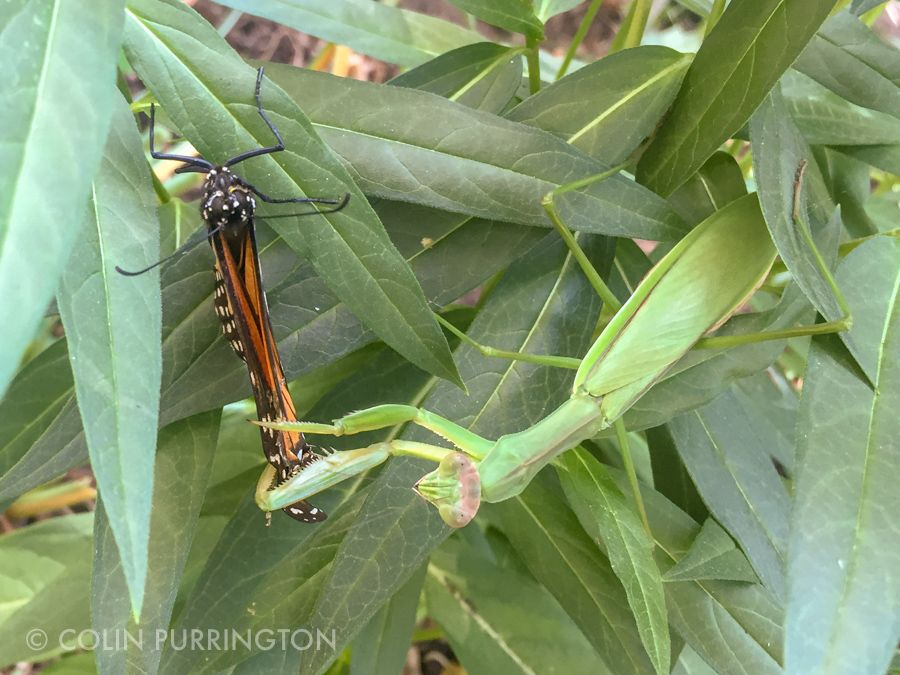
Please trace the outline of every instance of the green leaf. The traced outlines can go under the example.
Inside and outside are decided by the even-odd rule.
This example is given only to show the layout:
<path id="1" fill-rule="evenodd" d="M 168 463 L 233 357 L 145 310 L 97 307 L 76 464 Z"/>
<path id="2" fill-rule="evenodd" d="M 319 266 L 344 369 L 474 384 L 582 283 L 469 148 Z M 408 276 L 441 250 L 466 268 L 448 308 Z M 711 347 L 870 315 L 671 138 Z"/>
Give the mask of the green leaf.
<path id="1" fill-rule="evenodd" d="M 55 654 L 76 649 L 74 642 L 80 632 L 90 628 L 89 601 L 92 513 L 54 518 L 12 531 L 0 537 L 0 617 L 3 629 L 0 633 L 0 662 L 7 664 L 23 661 L 42 661 Z M 41 641 L 37 630 L 43 631 L 46 639 Z"/>
<path id="2" fill-rule="evenodd" d="M 668 424 L 646 429 L 646 437 L 651 463 L 653 485 L 656 490 L 697 521 L 705 521 L 708 517 L 709 513 L 678 453 Z"/>
<path id="3" fill-rule="evenodd" d="M 781 75 L 800 53 L 835 4 L 830 0 L 732 0 L 715 27 L 703 42 L 687 74 L 666 122 L 639 162 L 637 179 L 664 197 L 671 193 L 694 173 L 719 146 L 741 128 Z"/>
<path id="4" fill-rule="evenodd" d="M 167 630 L 202 504 L 219 425 L 219 412 L 213 412 L 187 419 L 162 429 L 156 459 L 152 517 L 149 535 L 149 562 L 143 612 L 139 622 L 134 622 L 129 609 L 129 594 L 120 554 L 114 540 L 105 504 L 101 501 L 96 513 L 94 532 L 93 597 L 91 604 L 93 628 L 102 635 L 143 636 L 144 640 L 140 648 L 127 641 L 123 649 L 101 649 L 97 651 L 98 665 L 103 672 L 126 672 L 126 666 L 148 673 L 157 672 L 163 644 L 158 639 L 159 632 Z"/>
<path id="5" fill-rule="evenodd" d="M 550 594 L 533 580 L 517 571 L 479 554 L 460 539 L 454 537 L 433 555 L 425 588 L 429 613 L 442 627 L 461 664 L 468 672 L 507 673 L 528 675 L 558 671 L 580 675 L 607 675 L 611 672 L 601 664 L 584 635 L 575 627 Z"/>
<path id="6" fill-rule="evenodd" d="M 706 406 L 671 421 L 669 427 L 682 459 L 710 512 L 738 540 L 763 583 L 779 598 L 785 596 L 784 556 L 787 545 L 790 498 L 763 445 L 744 415 L 742 408 L 733 395 L 725 393 Z"/>
<path id="7" fill-rule="evenodd" d="M 732 390 L 752 426 L 773 459 L 777 461 L 788 475 L 793 475 L 796 463 L 794 454 L 797 418 L 798 394 L 778 368 L 769 368 L 750 377 L 738 380 Z"/>
<path id="8" fill-rule="evenodd" d="M 816 148 L 814 152 L 818 164 L 823 173 L 823 177 L 832 200 L 840 206 L 842 222 L 852 237 L 864 237 L 878 233 L 878 228 L 866 213 L 865 206 L 870 196 L 870 168 L 865 164 L 843 154 L 827 148 Z"/>
<path id="9" fill-rule="evenodd" d="M 68 655 L 52 663 L 48 667 L 43 668 L 41 672 L 47 675 L 96 675 L 97 671 L 93 652 L 81 652 L 72 655 Z"/>
<path id="10" fill-rule="evenodd" d="M 900 257 L 895 240 L 877 237 L 853 250 L 838 268 L 837 281 L 844 290 L 854 318 L 851 335 L 862 350 L 857 358 L 868 372 L 874 373 L 877 390 L 873 391 L 836 336 L 813 339 L 802 395 L 798 433 L 799 459 L 788 561 L 789 592 L 786 621 L 786 669 L 790 672 L 812 672 L 825 669 L 848 673 L 873 673 L 886 671 L 896 646 L 896 618 L 899 611 L 900 585 L 894 571 L 900 566 L 900 546 L 895 515 L 900 509 L 898 490 L 900 459 L 898 408 L 900 404 L 900 313 L 896 302 L 900 288 Z"/>
<path id="11" fill-rule="evenodd" d="M 782 89 L 788 111 L 807 141 L 815 145 L 890 145 L 900 143 L 900 120 L 890 115 L 861 107 L 847 101 L 806 76 L 790 70 L 782 79 Z"/>
<path id="12" fill-rule="evenodd" d="M 68 359 L 65 340 L 59 340 L 27 363 L 17 375 L 0 404 L 0 501 L 10 500 L 41 483 L 48 481 L 74 465 L 86 461 L 87 457 L 82 435 L 80 443 L 58 443 L 50 428 L 55 420 L 61 417 L 73 421 L 68 432 L 73 435 L 80 430 L 80 420 L 75 402 L 72 374 Z M 36 481 L 27 481 L 26 477 L 38 473 Z M 41 449 L 33 453 L 29 451 L 38 443 Z"/>
<path id="13" fill-rule="evenodd" d="M 420 13 L 365 0 L 238 0 L 223 0 L 219 4 L 259 16 L 334 43 L 346 45 L 358 52 L 401 66 L 416 66 L 442 53 L 482 39 L 479 34 L 443 20 Z"/>
<path id="14" fill-rule="evenodd" d="M 339 651 L 449 533 L 435 510 L 409 489 L 430 467 L 424 460 L 392 459 L 375 482 L 357 523 L 344 541 L 309 624 L 336 628 L 339 633 L 335 651 Z M 556 235 L 551 235 L 511 267 L 491 295 L 468 332 L 475 340 L 503 349 L 566 355 L 581 355 L 589 343 L 598 310 L 598 299 Z M 486 357 L 464 344 L 454 352 L 469 394 L 441 383 L 420 390 L 413 402 L 474 430 L 493 436 L 521 429 L 541 418 L 568 395 L 572 374 L 568 371 Z M 321 650 L 307 656 L 302 665 L 302 673 L 316 673 L 335 656 L 331 650 Z M 601 237 L 581 241 L 593 259 L 608 265 L 608 253 Z M 400 435 L 409 440 L 430 440 L 423 430 L 413 429 Z M 349 447 L 363 447 L 367 442 L 363 438 Z M 388 579 L 382 573 L 386 568 L 393 571 Z"/>
<path id="15" fill-rule="evenodd" d="M 507 222 L 547 227 L 551 226 L 540 203 L 540 197 L 560 185 L 601 172 L 607 168 L 551 134 L 454 103 L 428 93 L 346 79 L 284 65 L 272 65 L 267 72 L 296 100 L 304 102 L 304 109 L 323 138 L 347 162 L 356 181 L 369 194 Z M 569 194 L 562 201 L 562 215 L 573 230 L 661 240 L 678 239 L 684 231 L 684 225 L 663 200 L 623 176 L 617 176 Z M 374 112 L 391 109 L 390 117 Z"/>
<path id="16" fill-rule="evenodd" d="M 834 147 L 834 149 L 842 153 L 867 164 L 891 173 L 900 174 L 900 144 L 895 145 L 855 146 L 846 146 Z"/>
<path id="17" fill-rule="evenodd" d="M 883 3 L 883 0 L 852 0 L 851 10 L 855 15 L 859 16 Z"/>
<path id="18" fill-rule="evenodd" d="M 512 32 L 522 34 L 533 40 L 540 40 L 543 36 L 543 22 L 534 14 L 530 0 L 447 0 L 452 4 L 487 23 Z"/>
<path id="19" fill-rule="evenodd" d="M 46 2 L 11 0 L 0 7 L 0 80 L 4 81 L 5 95 L 0 98 L 0 144 L 3 148 L 0 176 L 0 286 L 15 302 L 0 303 L 0 393 L 5 391 L 49 303 L 78 232 L 90 190 L 90 181 L 102 154 L 115 90 L 114 71 L 121 30 L 122 0 L 95 6 L 61 0 Z"/>
<path id="20" fill-rule="evenodd" d="M 372 618 L 352 643 L 350 675 L 395 675 L 403 669 L 411 643 L 413 631 L 415 627 L 418 604 L 424 581 L 427 566 L 423 565 Z"/>
<path id="21" fill-rule="evenodd" d="M 286 224 L 280 219 L 275 227 L 291 248 L 308 258 L 329 286 L 383 340 L 426 371 L 458 382 L 458 376 L 445 340 L 410 269 L 388 239 L 378 218 L 338 160 L 316 136 L 300 109 L 270 81 L 265 82 L 263 98 L 269 114 L 287 140 L 288 150 L 256 159 L 241 167 L 250 182 L 262 185 L 273 195 L 353 195 L 347 207 L 339 212 Z M 252 104 L 253 73 L 207 23 L 188 7 L 174 0 L 134 0 L 126 13 L 125 49 L 135 69 L 164 105 L 183 132 L 208 159 L 220 161 L 240 150 L 272 143 L 271 134 Z M 198 41 L 207 47 L 202 51 L 194 48 Z"/>
<path id="22" fill-rule="evenodd" d="M 684 557 L 680 559 L 676 565 L 668 570 L 662 579 L 666 582 L 715 579 L 755 583 L 758 579 L 743 553 L 735 545 L 733 541 L 717 522 L 709 517 L 704 523 L 693 544 Z"/>
<path id="23" fill-rule="evenodd" d="M 542 473 L 518 496 L 500 503 L 483 505 L 482 509 L 487 518 L 505 534 L 532 574 L 556 599 L 592 644 L 609 669 L 614 673 L 647 675 L 656 672 L 641 642 L 634 616 L 621 583 L 615 575 L 608 559 L 602 554 L 584 531 L 569 507 L 552 473 Z"/>
<path id="24" fill-rule="evenodd" d="M 762 586 L 737 582 L 709 580 L 705 581 L 672 582 L 664 584 L 670 626 L 719 673 L 736 675 L 748 673 L 774 675 L 783 672 L 780 663 L 781 627 L 782 609 Z M 652 489 L 642 486 L 642 495 L 656 544 L 656 558 L 661 570 L 666 571 L 687 554 L 701 529 L 696 522 Z M 623 471 L 610 470 L 620 490 L 628 490 L 628 481 Z"/>
<path id="25" fill-rule="evenodd" d="M 673 100 L 690 63 L 690 57 L 664 47 L 648 46 L 620 52 L 598 60 L 550 85 L 524 101 L 505 116 L 509 119 L 549 131 L 591 156 L 612 166 L 625 161 L 645 138 L 651 135 Z"/>
<path id="26" fill-rule="evenodd" d="M 546 22 L 549 18 L 572 9 L 582 3 L 582 0 L 533 0 L 534 8 L 534 13 L 541 22 Z"/>
<path id="27" fill-rule="evenodd" d="M 522 73 L 522 63 L 521 50 L 484 42 L 459 48 L 442 55 L 389 81 L 389 84 L 433 93 L 476 109 L 498 114 L 508 105 L 521 83 Z"/>
<path id="28" fill-rule="evenodd" d="M 669 673 L 671 648 L 662 578 L 653 556 L 654 548 L 653 542 L 646 533 L 634 506 L 619 489 L 601 464 L 582 448 L 576 448 L 562 455 L 555 463 L 564 491 L 583 528 L 593 539 L 602 539 L 613 569 L 624 586 L 644 646 L 659 675 Z"/>
<path id="29" fill-rule="evenodd" d="M 118 546 L 135 616 L 140 616 L 147 568 L 147 547 L 153 480 L 153 458 L 156 446 L 161 368 L 160 340 L 161 318 L 158 270 L 133 278 L 116 273 L 116 264 L 124 259 L 142 269 L 159 258 L 159 226 L 155 209 L 155 198 L 134 119 L 124 99 L 117 97 L 106 150 L 92 186 L 93 197 L 68 264 L 61 278 L 58 302 L 67 337 L 69 357 L 75 379 L 75 390 L 95 477 Z"/>
<path id="30" fill-rule="evenodd" d="M 768 227 L 781 257 L 793 275 L 794 279 L 819 312 L 829 320 L 841 319 L 842 312 L 831 288 L 816 262 L 814 253 L 801 234 L 801 227 L 794 223 L 793 216 L 795 191 L 801 189 L 800 213 L 807 221 L 813 237 L 827 264 L 831 264 L 836 257 L 838 228 L 832 218 L 833 206 L 812 153 L 787 114 L 777 87 L 754 115 L 750 127 L 754 158 L 754 169 L 760 200 Z M 798 168 L 804 160 L 808 162 L 802 185 L 796 183 Z"/>
<path id="31" fill-rule="evenodd" d="M 747 189 L 741 169 L 733 156 L 725 152 L 715 151 L 699 170 L 669 196 L 668 200 L 685 221 L 692 224 L 698 224 L 734 200 L 747 194 Z"/>
<path id="32" fill-rule="evenodd" d="M 871 30 L 856 17 L 846 12 L 841 12 L 826 21 L 794 64 L 795 68 L 849 101 L 862 106 L 900 117 L 900 97 L 896 94 L 900 83 L 900 51 L 884 42 Z"/>

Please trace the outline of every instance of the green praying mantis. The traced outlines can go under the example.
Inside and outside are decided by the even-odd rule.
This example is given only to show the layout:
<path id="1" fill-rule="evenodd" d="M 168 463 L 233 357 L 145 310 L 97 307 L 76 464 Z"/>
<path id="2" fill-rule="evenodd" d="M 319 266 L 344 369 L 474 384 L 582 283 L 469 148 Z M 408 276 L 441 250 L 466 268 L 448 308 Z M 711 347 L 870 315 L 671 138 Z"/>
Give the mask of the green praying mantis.
<path id="1" fill-rule="evenodd" d="M 441 416 L 410 405 L 380 405 L 346 415 L 329 424 L 260 422 L 262 426 L 305 433 L 343 436 L 412 422 L 444 438 L 452 448 L 397 439 L 327 455 L 277 486 L 273 467 L 267 465 L 257 484 L 256 503 L 266 513 L 314 495 L 395 456 L 413 456 L 437 462 L 438 467 L 418 480 L 414 490 L 437 508 L 443 520 L 453 528 L 463 527 L 473 519 L 481 502 L 498 502 L 520 494 L 541 469 L 564 452 L 614 426 L 638 511 L 649 529 L 627 448 L 627 434 L 621 419 L 625 412 L 692 347 L 725 348 L 744 343 L 847 330 L 851 320 L 846 305 L 814 243 L 799 202 L 806 162 L 800 164 L 794 184 L 794 223 L 807 245 L 812 247 L 845 315 L 838 321 L 762 333 L 723 337 L 706 337 L 743 305 L 767 276 L 777 255 L 755 194 L 749 194 L 716 211 L 687 234 L 649 272 L 621 307 L 584 255 L 574 236 L 559 218 L 553 198 L 619 172 L 621 166 L 553 191 L 542 200 L 547 214 L 603 300 L 617 310 L 582 360 L 501 353 L 497 355 L 577 368 L 570 398 L 549 415 L 525 430 L 488 440 Z M 470 338 L 441 321 L 465 341 Z M 487 354 L 492 350 L 473 343 Z"/>

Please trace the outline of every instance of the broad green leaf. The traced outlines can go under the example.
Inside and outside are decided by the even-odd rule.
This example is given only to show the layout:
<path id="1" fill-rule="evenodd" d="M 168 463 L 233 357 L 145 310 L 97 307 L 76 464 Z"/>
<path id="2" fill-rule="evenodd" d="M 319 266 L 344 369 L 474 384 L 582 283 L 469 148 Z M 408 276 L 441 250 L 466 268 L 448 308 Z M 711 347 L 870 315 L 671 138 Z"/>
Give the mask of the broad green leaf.
<path id="1" fill-rule="evenodd" d="M 782 89 L 787 109 L 808 143 L 815 145 L 895 145 L 900 143 L 900 120 L 893 116 L 858 106 L 842 98 L 806 76 L 795 71 L 789 71 L 782 79 Z"/>
<path id="2" fill-rule="evenodd" d="M 543 24 L 534 13 L 531 2 L 527 0 L 447 0 L 451 3 L 487 23 L 512 32 L 522 34 L 531 39 L 540 40 L 543 36 Z"/>
<path id="3" fill-rule="evenodd" d="M 279 127 L 288 147 L 287 151 L 254 159 L 240 168 L 250 182 L 265 186 L 265 192 L 275 195 L 353 195 L 347 207 L 339 212 L 294 222 L 276 221 L 276 229 L 293 249 L 308 258 L 332 290 L 388 344 L 424 370 L 457 382 L 458 376 L 444 338 L 413 275 L 387 237 L 378 218 L 338 160 L 317 137 L 299 108 L 267 79 L 263 97 L 269 115 Z M 126 11 L 125 49 L 134 67 L 184 133 L 208 159 L 219 161 L 244 149 L 271 144 L 271 134 L 252 104 L 254 73 L 209 25 L 188 6 L 174 0 L 133 0 Z M 207 48 L 198 51 L 195 47 L 198 40 Z"/>
<path id="4" fill-rule="evenodd" d="M 653 484 L 654 488 L 682 510 L 696 520 L 701 522 L 707 520 L 709 512 L 681 459 L 667 424 L 646 429 L 646 438 L 651 461 Z"/>
<path id="5" fill-rule="evenodd" d="M 158 639 L 159 632 L 167 630 L 202 503 L 216 442 L 220 415 L 215 411 L 184 420 L 162 429 L 156 459 L 152 514 L 149 536 L 149 562 L 143 612 L 139 622 L 134 622 L 129 609 L 129 595 L 120 554 L 115 543 L 104 503 L 97 509 L 94 528 L 93 598 L 91 603 L 93 628 L 100 634 L 143 636 L 144 642 L 140 648 L 126 642 L 122 650 L 102 649 L 97 651 L 98 664 L 103 672 L 125 672 L 130 668 L 145 673 L 157 673 L 162 644 Z"/>
<path id="6" fill-rule="evenodd" d="M 732 0 L 714 28 L 703 42 L 686 76 L 667 119 L 638 164 L 638 180 L 660 194 L 667 196 L 699 169 L 713 152 L 744 125 L 778 79 L 804 48 L 834 5 L 831 0 Z"/>
<path id="7" fill-rule="evenodd" d="M 219 4 L 260 16 L 330 42 L 346 45 L 358 52 L 401 66 L 416 66 L 442 53 L 482 39 L 479 34 L 435 17 L 369 0 L 242 0 L 222 0 Z"/>
<path id="8" fill-rule="evenodd" d="M 652 133 L 670 105 L 690 63 L 690 57 L 664 47 L 648 46 L 620 52 L 599 60 L 554 83 L 527 99 L 507 114 L 507 118 L 549 131 L 593 157 L 610 165 L 621 163 Z"/>
<path id="9" fill-rule="evenodd" d="M 826 21 L 794 64 L 795 68 L 849 101 L 862 106 L 900 117 L 900 97 L 897 93 L 900 82 L 900 51 L 884 42 L 870 29 L 857 18 L 848 12 L 841 12 Z"/>
<path id="10" fill-rule="evenodd" d="M 794 453 L 797 418 L 798 394 L 778 368 L 769 368 L 750 377 L 738 380 L 732 390 L 745 414 L 771 456 L 789 476 L 794 474 L 796 462 Z"/>
<path id="11" fill-rule="evenodd" d="M 399 458 L 391 460 L 376 480 L 359 520 L 344 541 L 309 623 L 338 628 L 338 652 L 449 533 L 435 510 L 409 489 L 430 467 L 426 461 Z M 499 348 L 545 354 L 580 355 L 587 347 L 598 310 L 598 300 L 558 238 L 552 234 L 509 269 L 468 331 L 474 339 Z M 420 392 L 416 403 L 489 437 L 520 430 L 541 418 L 566 397 L 572 380 L 569 372 L 530 364 L 483 357 L 473 348 L 463 345 L 454 352 L 469 393 L 439 383 Z M 302 665 L 302 673 L 316 673 L 335 656 L 328 649 L 307 656 Z M 608 255 L 602 238 L 587 238 L 587 253 L 604 269 Z M 418 429 L 401 434 L 408 440 L 426 440 L 431 437 Z M 384 569 L 392 569 L 391 578 L 384 578 Z"/>
<path id="12" fill-rule="evenodd" d="M 95 675 L 97 671 L 93 652 L 81 652 L 72 655 L 68 655 L 52 663 L 47 667 L 40 671 L 46 675 Z"/>
<path id="13" fill-rule="evenodd" d="M 636 619 L 643 644 L 657 672 L 661 675 L 669 672 L 671 648 L 662 578 L 653 556 L 654 544 L 645 531 L 632 501 L 626 498 L 608 474 L 606 468 L 582 448 L 576 448 L 562 455 L 555 463 L 566 496 L 585 531 L 594 539 L 602 539 L 613 569 L 625 588 L 629 604 Z"/>
<path id="14" fill-rule="evenodd" d="M 893 174 L 900 174 L 900 144 L 895 145 L 855 146 L 844 146 L 834 147 L 834 149 L 853 158 Z"/>
<path id="15" fill-rule="evenodd" d="M 351 80 L 284 65 L 274 65 L 267 71 L 295 100 L 304 102 L 304 109 L 323 138 L 347 162 L 356 181 L 369 194 L 507 222 L 547 227 L 551 224 L 539 202 L 543 195 L 560 185 L 604 171 L 607 165 L 594 161 L 570 145 L 544 131 L 469 108 L 425 92 Z M 622 176 L 617 176 L 569 194 L 560 200 L 562 216 L 573 230 L 661 240 L 679 239 L 686 227 L 662 199 Z M 391 109 L 391 117 L 379 113 Z"/>
<path id="16" fill-rule="evenodd" d="M 762 586 L 740 582 L 708 580 L 665 583 L 666 603 L 671 627 L 719 673 L 727 675 L 748 673 L 774 675 L 781 673 L 781 609 L 774 599 Z M 642 487 L 642 494 L 653 534 L 656 540 L 656 558 L 661 570 L 665 572 L 687 554 L 701 529 L 699 525 L 658 493 L 647 487 Z M 623 472 L 611 470 L 621 490 L 628 491 L 628 482 Z"/>
<path id="17" fill-rule="evenodd" d="M 90 193 L 90 180 L 102 156 L 115 88 L 115 59 L 121 35 L 122 0 L 106 2 L 96 7 L 74 0 L 35 1 L 11 0 L 0 7 L 0 81 L 4 81 L 4 94 L 0 99 L 0 245 L 0 286 L 5 296 L 16 300 L 0 303 L 0 394 L 6 390 L 52 296 L 82 222 L 83 210 Z"/>
<path id="18" fill-rule="evenodd" d="M 709 517 L 704 523 L 689 551 L 676 565 L 668 570 L 663 578 L 665 582 L 713 579 L 752 582 L 757 582 L 757 578 L 743 553 L 736 546 L 725 530 Z"/>
<path id="19" fill-rule="evenodd" d="M 672 675 L 718 675 L 695 651 L 688 646 L 685 646 L 678 658 L 678 661 L 672 671 Z"/>
<path id="20" fill-rule="evenodd" d="M 609 669 L 620 675 L 649 675 L 655 671 L 641 642 L 634 616 L 629 606 L 625 592 L 609 563 L 584 531 L 569 507 L 557 484 L 551 490 L 555 477 L 552 472 L 539 475 L 523 493 L 507 501 L 482 506 L 486 517 L 504 533 L 538 582 L 552 594 L 592 644 Z"/>
<path id="21" fill-rule="evenodd" d="M 787 546 L 790 498 L 755 430 L 749 426 L 738 401 L 729 393 L 725 393 L 706 406 L 671 421 L 669 427 L 682 459 L 710 512 L 738 540 L 763 583 L 780 599 L 785 596 L 784 557 Z"/>
<path id="22" fill-rule="evenodd" d="M 43 456 L 27 457 L 29 449 L 46 437 L 53 421 L 61 416 L 74 417 L 75 427 L 80 427 L 80 419 L 75 405 L 72 372 L 68 360 L 65 340 L 60 340 L 29 361 L 16 377 L 0 404 L 0 477 L 0 501 L 10 500 L 23 492 L 51 479 L 72 465 L 65 460 L 67 456 L 75 455 L 77 464 L 87 460 L 83 442 L 76 448 L 70 447 L 68 454 L 59 444 L 45 445 Z M 19 487 L 25 476 L 36 471 L 40 473 L 38 481 Z M 61 470 L 54 466 L 65 466 Z"/>
<path id="23" fill-rule="evenodd" d="M 55 518 L 17 529 L 0 537 L 0 618 L 2 622 L 0 633 L 0 663 L 11 664 L 22 661 L 42 661 L 55 654 L 76 649 L 74 642 L 80 632 L 90 628 L 89 601 L 92 514 L 85 513 Z M 35 631 L 43 631 L 44 639 Z"/>
<path id="24" fill-rule="evenodd" d="M 669 196 L 668 200 L 687 223 L 698 224 L 734 200 L 747 194 L 747 189 L 741 169 L 733 156 L 725 152 L 715 151 L 699 170 Z"/>
<path id="25" fill-rule="evenodd" d="M 900 458 L 898 411 L 900 403 L 900 319 L 897 302 L 900 285 L 900 254 L 895 240 L 877 237 L 853 250 L 838 268 L 837 281 L 844 290 L 854 318 L 852 337 L 861 350 L 856 359 L 874 376 L 877 388 L 874 392 L 836 336 L 813 339 L 801 401 L 798 434 L 799 471 L 797 476 L 788 563 L 789 592 L 786 623 L 786 672 L 880 673 L 886 671 L 896 646 L 896 619 L 900 610 L 900 583 L 894 573 L 900 566 L 900 542 L 895 515 L 900 509 L 898 494 Z"/>
<path id="26" fill-rule="evenodd" d="M 350 670 L 350 675 L 395 675 L 403 669 L 411 643 L 412 635 L 415 625 L 419 598 L 422 591 L 427 566 L 423 565 L 372 618 L 353 642 L 351 652 L 352 656 Z"/>
<path id="27" fill-rule="evenodd" d="M 546 22 L 546 20 L 556 15 L 567 11 L 581 4 L 583 0 L 533 0 L 534 8 L 534 13 L 541 22 Z"/>
<path id="28" fill-rule="evenodd" d="M 519 673 L 524 674 L 563 672 L 575 675 L 606 675 L 610 673 L 598 658 L 583 634 L 576 628 L 551 595 L 532 579 L 479 553 L 460 539 L 453 538 L 433 555 L 428 570 L 425 592 L 429 613 L 442 627 L 462 666 L 470 673 Z"/>
<path id="29" fill-rule="evenodd" d="M 883 3 L 883 0 L 852 0 L 851 10 L 855 15 L 859 16 Z"/>
<path id="30" fill-rule="evenodd" d="M 838 320 L 842 313 L 832 290 L 816 262 L 815 256 L 802 234 L 802 224 L 794 223 L 795 194 L 799 189 L 799 204 L 801 217 L 805 219 L 826 264 L 831 264 L 835 258 L 839 229 L 831 218 L 833 206 L 824 185 L 821 174 L 809 148 L 788 115 L 777 87 L 752 118 L 750 128 L 754 157 L 754 171 L 761 203 L 768 227 L 782 259 L 792 273 L 794 279 L 819 312 L 829 320 Z M 808 162 L 802 184 L 797 183 L 798 169 L 803 161 Z"/>
<path id="31" fill-rule="evenodd" d="M 158 270 L 153 270 L 139 277 L 126 277 L 116 272 L 116 264 L 124 259 L 140 268 L 153 264 L 159 258 L 159 225 L 155 208 L 156 203 L 134 118 L 123 98 L 117 97 L 104 156 L 92 185 L 92 199 L 67 266 L 62 275 L 58 300 L 67 339 L 69 358 L 75 379 L 75 389 L 94 475 L 119 550 L 135 616 L 140 616 L 146 576 L 154 459 L 159 408 L 161 311 Z"/>
<path id="32" fill-rule="evenodd" d="M 878 228 L 865 211 L 865 206 L 870 196 L 870 170 L 869 166 L 846 155 L 827 148 L 815 148 L 814 153 L 832 200 L 840 206 L 842 223 L 852 237 L 863 237 L 878 233 Z"/>
<path id="33" fill-rule="evenodd" d="M 498 114 L 507 106 L 521 83 L 522 73 L 522 59 L 521 50 L 492 43 L 481 42 L 456 49 L 440 56 L 389 81 L 389 84 L 433 93 L 476 109 Z"/>

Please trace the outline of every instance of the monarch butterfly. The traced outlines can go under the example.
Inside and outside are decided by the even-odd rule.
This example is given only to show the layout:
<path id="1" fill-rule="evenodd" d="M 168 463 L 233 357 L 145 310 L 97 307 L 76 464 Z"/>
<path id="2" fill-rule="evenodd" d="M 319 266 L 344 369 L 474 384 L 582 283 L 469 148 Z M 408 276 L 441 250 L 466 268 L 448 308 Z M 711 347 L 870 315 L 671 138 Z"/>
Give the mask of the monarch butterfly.
<path id="1" fill-rule="evenodd" d="M 215 283 L 214 305 L 225 336 L 234 351 L 246 363 L 259 419 L 265 421 L 297 421 L 295 408 L 287 386 L 272 330 L 260 270 L 254 223 L 255 196 L 268 203 L 315 203 L 331 205 L 331 208 L 287 215 L 297 216 L 330 213 L 344 208 L 349 200 L 349 193 L 339 200 L 312 198 L 271 198 L 231 171 L 230 167 L 251 158 L 284 150 L 285 146 L 281 135 L 262 108 L 260 94 L 263 72 L 261 66 L 257 73 L 255 96 L 258 113 L 276 138 L 277 144 L 244 152 L 219 165 L 214 165 L 205 159 L 157 152 L 154 146 L 155 107 L 151 107 L 149 136 L 151 157 L 183 162 L 176 173 L 197 172 L 206 174 L 201 200 L 201 215 L 207 227 L 207 236 L 215 256 Z M 300 433 L 261 428 L 262 445 L 267 460 L 276 470 L 275 486 L 279 485 L 319 458 Z M 302 500 L 286 506 L 283 511 L 293 518 L 303 522 L 320 522 L 326 518 L 325 512 Z M 127 272 L 117 267 L 118 272 L 129 276 L 143 273 L 152 267 L 135 272 Z"/>

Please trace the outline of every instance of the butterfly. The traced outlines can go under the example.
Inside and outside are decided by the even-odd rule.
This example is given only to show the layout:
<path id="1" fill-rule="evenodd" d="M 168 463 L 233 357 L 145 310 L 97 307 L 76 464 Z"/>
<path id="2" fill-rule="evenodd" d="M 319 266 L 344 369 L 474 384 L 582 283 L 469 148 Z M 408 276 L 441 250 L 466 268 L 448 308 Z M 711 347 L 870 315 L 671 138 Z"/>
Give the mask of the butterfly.
<path id="1" fill-rule="evenodd" d="M 315 203 L 331 206 L 290 216 L 327 214 L 344 208 L 349 200 L 349 193 L 341 199 L 297 198 L 276 199 L 266 195 L 233 172 L 230 167 L 251 158 L 284 150 L 285 146 L 281 135 L 262 108 L 260 95 L 263 72 L 262 66 L 257 73 L 255 93 L 257 111 L 274 135 L 277 144 L 244 152 L 217 166 L 202 158 L 157 152 L 154 147 L 155 107 L 151 107 L 149 139 L 151 157 L 184 162 L 175 173 L 197 172 L 206 174 L 200 201 L 201 215 L 207 228 L 207 236 L 215 257 L 215 278 L 214 306 L 225 337 L 233 350 L 246 364 L 259 419 L 263 421 L 297 421 L 295 407 L 286 383 L 271 324 L 260 268 L 254 221 L 257 197 L 268 203 Z M 281 431 L 261 427 L 262 447 L 267 460 L 276 469 L 273 487 L 280 485 L 319 458 L 301 433 Z M 326 512 L 302 500 L 282 508 L 290 517 L 303 522 L 320 522 L 326 518 Z M 147 271 L 127 272 L 117 268 L 122 274 L 133 275 Z"/>

